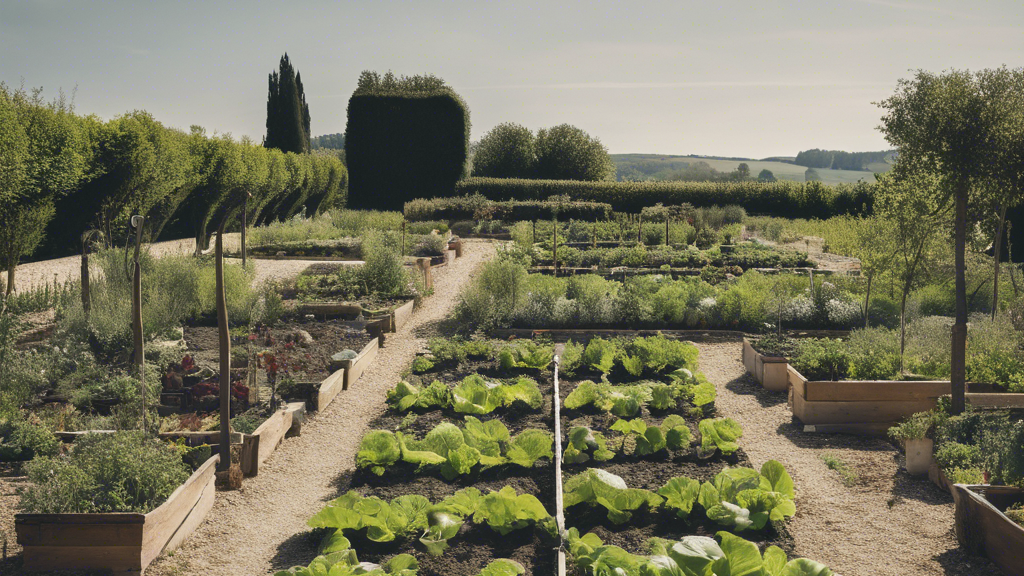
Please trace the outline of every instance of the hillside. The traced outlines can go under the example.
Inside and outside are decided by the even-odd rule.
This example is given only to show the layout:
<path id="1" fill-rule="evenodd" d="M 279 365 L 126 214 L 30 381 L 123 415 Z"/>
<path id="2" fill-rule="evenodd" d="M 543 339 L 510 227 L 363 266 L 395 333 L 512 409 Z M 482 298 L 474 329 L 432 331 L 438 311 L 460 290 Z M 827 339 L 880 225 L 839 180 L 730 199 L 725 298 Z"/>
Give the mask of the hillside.
<path id="1" fill-rule="evenodd" d="M 740 163 L 746 163 L 750 168 L 751 175 L 756 176 L 763 169 L 769 169 L 777 179 L 803 182 L 806 168 L 790 163 L 774 160 L 748 160 L 690 156 L 650 154 L 612 154 L 611 157 L 619 172 L 628 167 L 643 163 L 652 163 L 667 171 L 677 170 L 690 163 L 705 162 L 717 171 L 725 173 L 734 171 Z M 815 169 L 826 184 L 853 183 L 862 180 L 866 182 L 875 182 L 874 173 L 888 171 L 889 164 L 877 163 L 871 166 L 875 171 L 832 170 L 821 168 Z"/>

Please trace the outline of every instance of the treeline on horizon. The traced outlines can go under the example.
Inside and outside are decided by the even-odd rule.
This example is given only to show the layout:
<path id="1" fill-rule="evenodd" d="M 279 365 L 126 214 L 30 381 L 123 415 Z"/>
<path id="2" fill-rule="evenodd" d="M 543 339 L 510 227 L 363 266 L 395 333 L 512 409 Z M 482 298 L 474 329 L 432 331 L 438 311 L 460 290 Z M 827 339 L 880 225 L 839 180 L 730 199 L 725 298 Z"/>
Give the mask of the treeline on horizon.
<path id="1" fill-rule="evenodd" d="M 871 152 L 851 152 L 831 150 L 813 149 L 799 152 L 793 162 L 794 164 L 810 168 L 820 168 L 859 171 L 872 171 L 869 166 L 876 163 L 886 163 L 889 156 L 893 154 L 894 150 Z"/>

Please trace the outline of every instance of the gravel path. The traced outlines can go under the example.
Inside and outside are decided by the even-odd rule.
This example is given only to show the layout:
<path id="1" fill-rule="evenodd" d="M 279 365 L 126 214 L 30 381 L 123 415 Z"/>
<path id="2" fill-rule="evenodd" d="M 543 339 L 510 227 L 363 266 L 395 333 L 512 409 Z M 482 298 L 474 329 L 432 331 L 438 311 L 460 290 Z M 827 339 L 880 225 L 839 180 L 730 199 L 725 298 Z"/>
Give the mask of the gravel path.
<path id="1" fill-rule="evenodd" d="M 961 552 L 953 532 L 953 498 L 925 479 L 910 477 L 902 468 L 902 455 L 885 439 L 841 435 L 807 434 L 793 424 L 785 394 L 768 392 L 747 375 L 741 361 L 741 342 L 700 343 L 700 368 L 718 387 L 717 409 L 741 424 L 744 434 L 739 442 L 756 467 L 770 458 L 782 462 L 793 477 L 797 490 L 797 513 L 790 525 L 798 554 L 821 561 L 844 576 L 988 576 L 1001 574 L 987 559 L 967 556 Z M 821 457 L 827 453 L 844 462 L 857 477 L 847 487 L 838 473 L 828 468 Z"/>
<path id="2" fill-rule="evenodd" d="M 467 240 L 464 255 L 450 266 L 435 270 L 435 294 L 427 299 L 400 332 L 390 335 L 378 358 L 349 391 L 343 392 L 329 408 L 303 425 L 301 436 L 289 439 L 261 466 L 259 476 L 246 480 L 239 491 L 218 493 L 214 507 L 203 525 L 174 556 L 160 558 L 146 572 L 151 575 L 250 575 L 267 573 L 312 561 L 306 521 L 329 500 L 338 496 L 338 480 L 353 470 L 357 446 L 370 421 L 383 412 L 387 390 L 392 387 L 430 336 L 436 335 L 436 323 L 446 317 L 457 301 L 459 292 L 480 264 L 494 255 L 494 245 L 487 241 Z"/>

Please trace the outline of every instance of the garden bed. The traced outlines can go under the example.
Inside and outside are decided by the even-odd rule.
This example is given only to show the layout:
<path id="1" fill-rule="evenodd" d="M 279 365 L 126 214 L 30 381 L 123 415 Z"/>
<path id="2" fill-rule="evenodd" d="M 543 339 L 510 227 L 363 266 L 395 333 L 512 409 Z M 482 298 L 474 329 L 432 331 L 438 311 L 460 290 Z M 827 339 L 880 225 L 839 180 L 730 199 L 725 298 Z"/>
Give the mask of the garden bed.
<path id="1" fill-rule="evenodd" d="M 379 348 L 378 339 L 372 339 L 363 346 L 354 359 L 342 361 L 342 368 L 344 369 L 343 384 L 342 390 L 347 390 L 352 383 L 356 382 L 377 356 Z"/>
<path id="2" fill-rule="evenodd" d="M 96 569 L 140 573 L 159 555 L 176 549 L 199 525 L 212 507 L 215 493 L 215 472 L 219 457 L 215 455 L 198 468 L 162 505 L 146 514 L 129 513 L 79 514 L 16 514 L 15 521 L 18 542 L 23 548 L 24 568 L 31 570 Z"/>
<path id="3" fill-rule="evenodd" d="M 748 372 L 766 389 L 772 391 L 787 391 L 789 387 L 788 359 L 780 356 L 771 356 L 759 353 L 748 338 L 743 337 L 742 361 Z"/>
<path id="4" fill-rule="evenodd" d="M 294 435 L 298 433 L 305 413 L 305 404 L 301 402 L 292 402 L 279 409 L 266 420 L 251 434 L 243 434 L 242 439 L 242 447 L 240 461 L 242 473 L 247 476 L 254 476 L 258 474 L 260 465 L 274 452 L 288 433 L 295 429 Z"/>
<path id="5" fill-rule="evenodd" d="M 975 554 L 985 553 L 1007 576 L 1024 575 L 1024 528 L 1008 518 L 1003 512 L 1009 504 L 1024 501 L 1024 489 L 1004 486 L 955 484 L 952 488 L 955 505 L 955 531 L 959 542 L 968 553 Z"/>

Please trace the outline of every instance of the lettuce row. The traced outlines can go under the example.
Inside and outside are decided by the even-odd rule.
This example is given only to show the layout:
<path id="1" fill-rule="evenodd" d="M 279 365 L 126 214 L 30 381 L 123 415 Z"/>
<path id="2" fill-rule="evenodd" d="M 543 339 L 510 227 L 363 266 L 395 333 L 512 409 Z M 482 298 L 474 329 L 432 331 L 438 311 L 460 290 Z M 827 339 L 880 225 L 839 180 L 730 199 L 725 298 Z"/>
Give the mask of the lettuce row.
<path id="1" fill-rule="evenodd" d="M 644 374 L 657 375 L 669 368 L 685 368 L 696 369 L 698 350 L 693 344 L 656 335 L 656 336 L 627 339 L 615 339 L 607 340 L 599 337 L 591 339 L 585 347 L 572 341 L 567 344 L 562 357 L 562 368 L 565 373 L 571 375 L 581 370 L 608 374 L 618 365 L 631 375 L 638 377 Z"/>
<path id="2" fill-rule="evenodd" d="M 760 530 L 770 521 L 780 521 L 795 514 L 796 508 L 793 499 L 795 495 L 793 482 L 782 464 L 774 460 L 768 460 L 762 467 L 760 472 L 749 468 L 733 468 L 722 470 L 712 481 L 701 484 L 697 500 L 704 509 L 708 518 L 719 524 L 741 531 L 748 529 Z"/>
<path id="3" fill-rule="evenodd" d="M 520 378 L 510 385 L 495 381 L 488 381 L 478 375 L 470 375 L 452 389 L 436 380 L 422 389 L 406 381 L 400 381 L 395 388 L 388 392 L 387 402 L 401 413 L 413 409 L 450 408 L 459 413 L 472 414 L 488 414 L 500 407 L 507 407 L 520 402 L 535 410 L 542 406 L 543 397 L 536 382 L 528 378 Z"/>
<path id="4" fill-rule="evenodd" d="M 778 547 L 770 546 L 762 554 L 756 544 L 724 531 L 717 534 L 718 540 L 703 536 L 685 536 L 679 542 L 657 538 L 649 540 L 651 556 L 634 555 L 619 547 L 607 545 L 596 535 L 591 533 L 581 536 L 576 528 L 569 528 L 568 533 L 569 550 L 575 562 L 585 573 L 593 575 L 640 576 L 704 576 L 727 575 L 760 576 L 833 576 L 833 572 L 823 564 L 803 558 L 788 560 L 786 553 Z"/>
<path id="5" fill-rule="evenodd" d="M 535 496 L 528 494 L 517 494 L 514 488 L 508 486 L 485 494 L 472 487 L 461 490 L 433 506 L 425 497 L 418 495 L 400 496 L 388 502 L 376 497 L 363 497 L 353 490 L 330 502 L 307 522 L 310 527 L 333 529 L 321 543 L 320 553 L 328 556 L 348 550 L 350 544 L 344 532 L 364 530 L 368 539 L 377 542 L 390 542 L 397 537 L 423 532 L 419 540 L 431 555 L 441 555 L 448 547 L 448 540 L 456 536 L 467 518 L 478 524 L 485 524 L 501 535 L 537 524 L 549 528 L 551 516 Z"/>
<path id="6" fill-rule="evenodd" d="M 431 467 L 437 467 L 444 478 L 450 481 L 460 475 L 469 474 L 478 464 L 481 470 L 495 466 L 511 464 L 529 468 L 539 459 L 553 457 L 553 438 L 551 433 L 537 429 L 527 429 L 512 439 L 506 426 L 499 419 L 483 422 L 472 416 L 466 416 L 465 429 L 450 423 L 442 423 L 429 432 L 422 440 L 416 440 L 402 433 L 379 430 L 368 432 L 362 439 L 356 459 L 358 468 L 369 468 L 374 474 L 382 475 L 386 469 L 401 460 L 417 466 L 417 471 Z"/>
<path id="7" fill-rule="evenodd" d="M 377 576 L 417 576 L 418 570 L 418 563 L 414 557 L 408 554 L 397 555 L 392 558 L 383 566 L 367 562 L 359 562 L 355 550 L 349 549 L 346 541 L 345 549 L 319 556 L 312 561 L 307 567 L 297 566 L 290 569 L 276 572 L 274 576 L 352 576 L 356 575 Z"/>
<path id="8" fill-rule="evenodd" d="M 673 414 L 666 417 L 661 426 L 648 426 L 644 420 L 639 418 L 628 421 L 619 419 L 610 428 L 623 434 L 621 447 L 624 451 L 626 439 L 633 437 L 635 441 L 634 455 L 639 456 L 651 455 L 666 449 L 678 450 L 689 446 L 691 441 L 690 431 L 685 421 L 681 416 Z"/>
<path id="9" fill-rule="evenodd" d="M 500 349 L 498 356 L 499 365 L 503 370 L 524 369 L 534 369 L 543 370 L 550 365 L 554 357 L 554 350 L 552 346 L 537 343 L 532 340 L 518 340 Z"/>
<path id="10" fill-rule="evenodd" d="M 710 404 L 715 400 L 716 394 L 715 386 L 699 373 L 695 376 L 687 369 L 680 369 L 668 374 L 673 383 L 646 381 L 628 385 L 613 385 L 605 380 L 599 383 L 589 380 L 580 381 L 576 387 L 567 397 L 564 404 L 567 409 L 577 410 L 589 405 L 622 418 L 630 418 L 636 416 L 644 406 L 659 410 L 675 409 L 679 399 L 685 399 L 700 407 Z"/>

